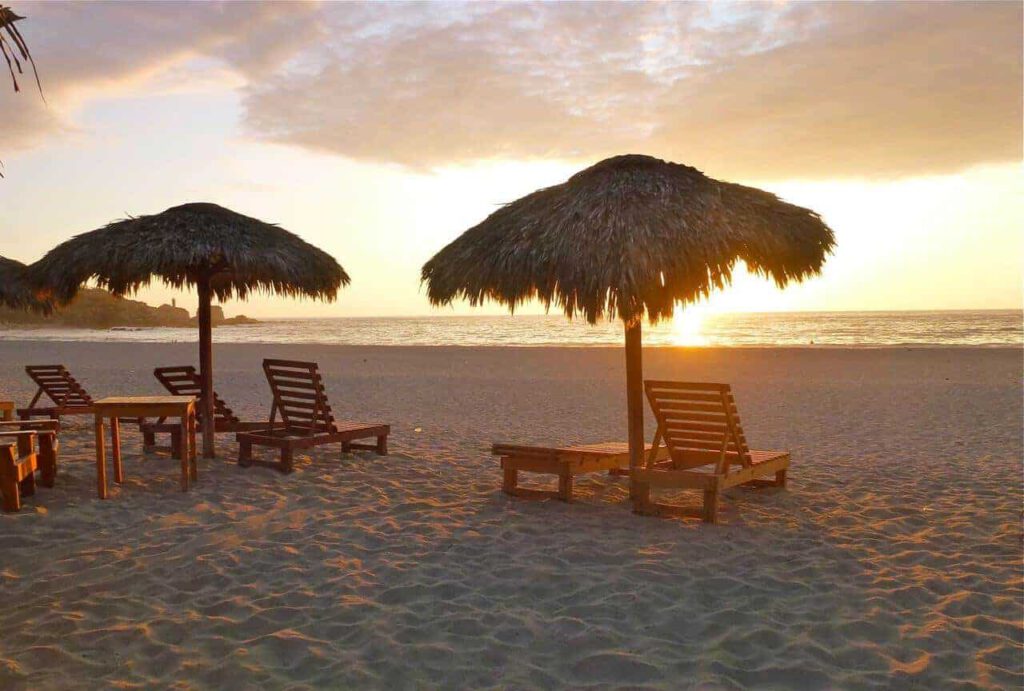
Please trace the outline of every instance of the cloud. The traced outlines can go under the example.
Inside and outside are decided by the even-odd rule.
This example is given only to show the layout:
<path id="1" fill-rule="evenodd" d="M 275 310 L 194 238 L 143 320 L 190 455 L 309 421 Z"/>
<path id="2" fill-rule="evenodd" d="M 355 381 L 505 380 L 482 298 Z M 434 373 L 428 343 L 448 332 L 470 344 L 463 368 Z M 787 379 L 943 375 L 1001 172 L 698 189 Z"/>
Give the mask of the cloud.
<path id="1" fill-rule="evenodd" d="M 242 89 L 244 130 L 253 137 L 364 161 L 392 163 L 422 169 L 493 159 L 563 158 L 590 161 L 612 153 L 641 152 L 690 163 L 716 175 L 744 179 L 901 176 L 951 172 L 981 163 L 1021 160 L 1022 6 L 1018 3 L 492 3 L 445 4 L 435 3 L 20 3 L 15 8 L 29 18 L 21 26 L 37 60 L 50 108 L 28 90 L 17 95 L 0 88 L 6 146 L 29 145 L 74 129 L 73 110 L 82 100 L 160 87 L 209 84 L 200 74 L 229 73 L 224 89 Z"/>
<path id="2" fill-rule="evenodd" d="M 305 65 L 246 86 L 247 128 L 255 136 L 358 159 L 427 168 L 482 159 L 563 157 L 593 160 L 607 154 L 637 151 L 693 163 L 714 173 L 747 178 L 873 176 L 885 177 L 948 172 L 985 162 L 1021 159 L 1021 5 L 1017 3 L 825 3 L 696 5 L 684 3 L 568 4 L 449 6 L 329 7 L 324 16 L 332 39 Z"/>
<path id="3" fill-rule="evenodd" d="M 279 66 L 320 36 L 317 5 L 302 3 L 256 3 L 102 2 L 20 2 L 14 8 L 27 18 L 18 25 L 36 60 L 48 106 L 28 87 L 19 94 L 0 88 L 0 112 L 4 112 L 4 147 L 28 146 L 57 133 L 75 130 L 68 113 L 79 103 L 98 96 L 129 92 L 147 80 L 187 69 L 187 62 L 196 58 L 212 58 L 227 63 L 233 70 L 249 78 Z"/>

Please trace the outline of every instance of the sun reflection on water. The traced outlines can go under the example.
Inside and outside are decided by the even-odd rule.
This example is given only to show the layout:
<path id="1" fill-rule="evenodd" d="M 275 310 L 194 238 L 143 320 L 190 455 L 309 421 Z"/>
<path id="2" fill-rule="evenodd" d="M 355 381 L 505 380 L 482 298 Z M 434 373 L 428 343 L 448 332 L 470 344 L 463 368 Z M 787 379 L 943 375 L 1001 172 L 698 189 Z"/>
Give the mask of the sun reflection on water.
<path id="1" fill-rule="evenodd" d="M 707 305 L 701 305 L 676 306 L 672 320 L 672 342 L 679 346 L 703 346 L 708 345 L 709 341 L 703 329 L 708 312 Z"/>

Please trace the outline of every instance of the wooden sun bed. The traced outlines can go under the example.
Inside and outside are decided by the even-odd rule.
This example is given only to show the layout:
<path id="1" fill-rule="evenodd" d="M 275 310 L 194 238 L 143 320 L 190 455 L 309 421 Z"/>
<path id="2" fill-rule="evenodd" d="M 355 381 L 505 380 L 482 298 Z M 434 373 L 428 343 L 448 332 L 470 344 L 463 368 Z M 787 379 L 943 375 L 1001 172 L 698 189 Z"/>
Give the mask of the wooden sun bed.
<path id="1" fill-rule="evenodd" d="M 703 521 L 716 523 L 720 494 L 727 488 L 747 483 L 785 485 L 791 454 L 781 451 L 751 451 L 747 444 L 731 389 L 728 384 L 663 381 L 650 380 L 644 383 L 647 396 L 658 423 L 653 445 L 656 449 L 663 441 L 670 457 L 661 461 L 654 452 L 648 454 L 645 467 L 634 471 L 634 509 L 637 513 L 656 514 L 669 507 L 651 502 L 651 490 L 661 488 L 690 488 L 703 490 Z M 774 482 L 761 479 L 774 474 Z"/>
<path id="2" fill-rule="evenodd" d="M 492 446 L 492 454 L 500 456 L 503 473 L 502 491 L 514 496 L 554 496 L 566 502 L 572 502 L 573 477 L 580 474 L 606 471 L 612 474 L 629 474 L 629 451 L 627 442 L 608 442 L 560 447 L 545 447 L 497 443 Z M 557 475 L 559 480 L 558 492 L 551 492 L 518 487 L 518 472 L 525 472 Z M 667 450 L 662 450 L 659 457 L 668 458 Z M 650 451 L 651 445 L 645 448 Z"/>
<path id="3" fill-rule="evenodd" d="M 241 432 L 235 435 L 239 445 L 239 465 L 248 466 L 253 464 L 268 465 L 285 473 L 293 471 L 293 450 L 333 443 L 341 443 L 343 452 L 358 449 L 374 450 L 380 455 L 387 455 L 387 439 L 391 428 L 388 424 L 344 421 L 335 420 L 325 392 L 323 382 L 316 363 L 273 359 L 265 359 L 262 365 L 273 395 L 270 419 L 260 430 Z M 280 448 L 280 462 L 272 465 L 252 458 L 252 445 Z M 359 443 L 359 439 L 375 439 L 375 444 Z M 276 423 L 278 414 L 281 418 L 281 424 Z"/>
<path id="4" fill-rule="evenodd" d="M 19 418 L 26 420 L 36 417 L 46 417 L 59 420 L 62 415 L 93 414 L 93 399 L 85 389 L 71 375 L 62 364 L 55 365 L 36 365 L 26 366 L 26 373 L 37 385 L 38 389 L 28 406 L 17 410 Z M 44 393 L 54 405 L 48 406 L 37 405 Z"/>
<path id="5" fill-rule="evenodd" d="M 201 380 L 194 366 L 174 366 L 154 369 L 154 377 L 174 396 L 192 396 L 196 398 L 197 423 L 201 431 L 203 426 L 202 413 Z M 181 445 L 180 422 L 167 422 L 165 418 L 160 418 L 153 422 L 144 420 L 140 424 L 140 430 L 143 435 L 143 451 L 170 450 L 173 457 L 181 459 Z M 268 425 L 264 422 L 244 422 L 239 419 L 220 396 L 214 390 L 214 433 L 248 431 L 266 429 Z M 156 434 L 169 434 L 170 446 L 157 446 Z"/>
<path id="6" fill-rule="evenodd" d="M 36 421 L 32 422 L 0 422 L 0 504 L 5 512 L 13 512 L 21 510 L 21 497 L 34 495 L 36 486 L 35 471 L 41 471 L 40 483 L 46 487 L 54 487 L 57 468 L 57 433 L 59 424 L 55 421 Z"/>

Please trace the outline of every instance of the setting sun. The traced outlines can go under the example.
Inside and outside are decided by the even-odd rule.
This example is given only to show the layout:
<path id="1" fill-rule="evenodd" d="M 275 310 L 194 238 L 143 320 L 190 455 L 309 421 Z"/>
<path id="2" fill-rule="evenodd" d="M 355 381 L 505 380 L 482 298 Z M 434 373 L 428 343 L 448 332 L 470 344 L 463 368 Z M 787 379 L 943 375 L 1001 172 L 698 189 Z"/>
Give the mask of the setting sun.
<path id="1" fill-rule="evenodd" d="M 701 346 L 708 345 L 708 339 L 703 330 L 706 318 L 711 309 L 705 302 L 693 305 L 677 305 L 672 317 L 672 340 L 675 345 L 684 346 Z"/>

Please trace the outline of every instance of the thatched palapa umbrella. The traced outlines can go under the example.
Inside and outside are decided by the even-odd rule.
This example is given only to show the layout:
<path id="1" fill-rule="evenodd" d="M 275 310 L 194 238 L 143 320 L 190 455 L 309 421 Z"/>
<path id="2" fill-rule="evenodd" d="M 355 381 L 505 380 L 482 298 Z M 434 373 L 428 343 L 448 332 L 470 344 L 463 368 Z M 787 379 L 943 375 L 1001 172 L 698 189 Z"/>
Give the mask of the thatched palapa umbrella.
<path id="1" fill-rule="evenodd" d="M 0 256 L 0 305 L 16 309 L 23 309 L 35 311 L 47 314 L 52 311 L 52 304 L 39 297 L 26 280 L 26 265 L 18 261 Z"/>
<path id="2" fill-rule="evenodd" d="M 539 299 L 547 309 L 555 303 L 570 319 L 580 314 L 593 324 L 600 318 L 621 318 L 625 325 L 628 431 L 631 467 L 640 466 L 644 447 L 641 323 L 645 316 L 653 323 L 671 317 L 676 303 L 692 303 L 729 283 L 736 261 L 743 260 L 750 271 L 770 277 L 780 286 L 818 273 L 835 240 L 832 231 L 815 212 L 782 201 L 770 192 L 711 179 L 694 168 L 641 155 L 611 157 L 572 176 L 567 182 L 532 193 L 502 207 L 438 252 L 421 270 L 431 303 L 440 306 L 462 298 L 477 306 L 490 298 L 513 309 L 530 299 Z"/>
<path id="3" fill-rule="evenodd" d="M 210 203 L 191 203 L 171 208 L 159 214 L 124 219 L 75 237 L 59 245 L 28 269 L 31 282 L 51 292 L 56 301 L 67 302 L 90 279 L 118 296 L 133 293 L 156 277 L 171 287 L 195 286 L 198 294 L 198 321 L 199 331 L 204 457 L 214 456 L 211 302 L 213 296 L 222 302 L 232 297 L 244 299 L 253 291 L 333 301 L 340 287 L 349 284 L 349 277 L 334 258 L 282 228 Z"/>

